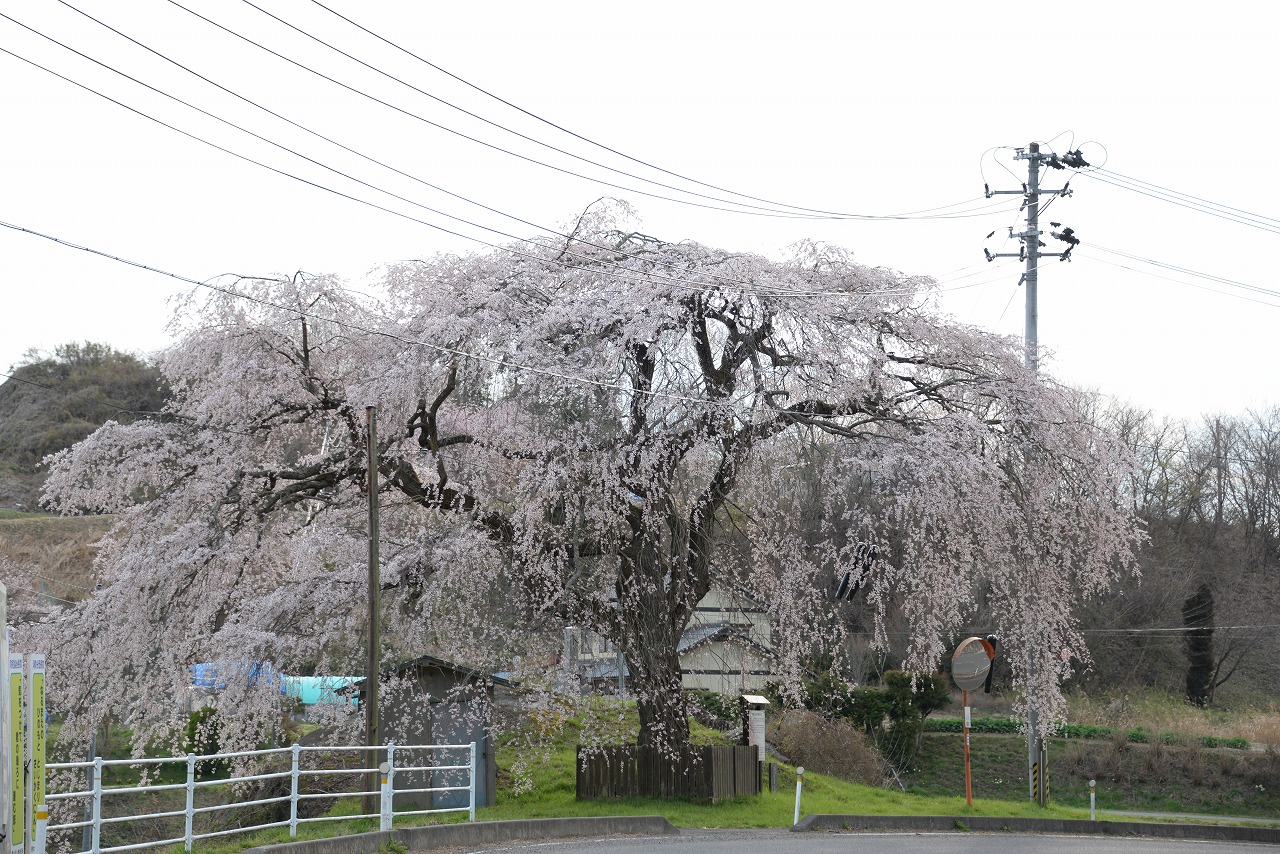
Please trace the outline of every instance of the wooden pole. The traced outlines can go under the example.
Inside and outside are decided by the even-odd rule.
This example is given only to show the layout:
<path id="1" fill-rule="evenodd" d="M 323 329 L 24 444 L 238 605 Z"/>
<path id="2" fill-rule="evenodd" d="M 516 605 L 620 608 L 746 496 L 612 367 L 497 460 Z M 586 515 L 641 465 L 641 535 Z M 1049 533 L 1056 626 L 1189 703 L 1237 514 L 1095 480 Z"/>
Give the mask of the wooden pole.
<path id="1" fill-rule="evenodd" d="M 380 590 L 379 547 L 378 456 L 376 426 L 377 406 L 366 406 L 368 470 L 368 521 L 369 527 L 367 660 L 364 686 L 365 716 L 365 744 L 372 747 L 379 746 L 378 688 L 380 640 L 380 618 L 379 595 Z M 373 791 L 379 788 L 379 773 L 375 770 L 367 776 L 366 791 Z M 376 769 L 380 760 L 380 752 L 371 748 L 368 755 L 368 767 Z M 377 800 L 373 795 L 367 795 L 363 798 L 365 814 L 371 812 Z"/>

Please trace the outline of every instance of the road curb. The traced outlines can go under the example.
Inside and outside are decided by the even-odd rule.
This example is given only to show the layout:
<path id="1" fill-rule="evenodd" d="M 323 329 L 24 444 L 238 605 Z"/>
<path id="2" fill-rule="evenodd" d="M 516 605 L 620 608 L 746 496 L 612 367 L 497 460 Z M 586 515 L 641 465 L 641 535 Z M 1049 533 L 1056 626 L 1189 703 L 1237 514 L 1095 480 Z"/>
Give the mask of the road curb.
<path id="1" fill-rule="evenodd" d="M 410 851 L 422 851 L 527 840 L 634 835 L 652 836 L 678 834 L 679 830 L 663 817 L 658 816 L 557 818 L 466 823 L 416 827 L 270 845 L 247 849 L 254 854 L 375 854 L 391 841 Z"/>
<path id="2" fill-rule="evenodd" d="M 938 832 L 964 830 L 982 832 L 1045 833 L 1189 839 L 1212 841 L 1242 841 L 1280 844 L 1280 828 L 1269 827 L 1078 820 L 1045 818 L 1006 818 L 979 816 L 884 816 L 815 814 L 807 816 L 792 828 L 792 832 L 891 831 Z"/>

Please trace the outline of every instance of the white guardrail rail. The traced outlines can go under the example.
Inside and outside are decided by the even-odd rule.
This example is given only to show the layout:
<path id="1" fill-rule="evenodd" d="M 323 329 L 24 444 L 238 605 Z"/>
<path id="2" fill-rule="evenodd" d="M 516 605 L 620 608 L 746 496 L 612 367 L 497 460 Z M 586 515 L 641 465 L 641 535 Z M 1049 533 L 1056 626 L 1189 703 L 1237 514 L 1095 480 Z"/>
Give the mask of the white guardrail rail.
<path id="1" fill-rule="evenodd" d="M 378 818 L 380 830 L 391 830 L 393 817 L 439 813 L 468 812 L 470 821 L 475 821 L 477 744 L 458 745 L 304 746 L 214 754 L 141 759 L 105 760 L 100 757 L 90 761 L 47 764 L 49 772 L 84 772 L 91 789 L 48 793 L 51 816 L 46 832 L 49 838 L 80 828 L 83 843 L 70 849 L 85 854 L 101 854 L 182 843 L 188 852 L 196 840 L 287 825 L 291 839 L 301 823 Z M 184 818 L 183 835 L 109 846 L 102 846 L 103 825 L 138 821 Z M 103 786 L 103 770 L 113 767 L 165 766 L 185 763 L 186 783 L 107 787 Z M 288 802 L 288 819 L 195 832 L 196 817 L 207 813 L 227 813 L 247 807 L 281 804 Z M 185 808 L 133 814 L 104 814 L 103 801 L 125 794 L 149 794 L 185 790 Z M 236 784 L 273 780 L 289 780 L 289 794 L 197 806 L 197 790 L 218 787 L 234 790 Z M 209 762 L 257 758 L 261 766 L 270 767 L 271 756 L 288 757 L 288 770 L 197 780 L 197 767 Z M 302 801 L 355 797 L 376 798 L 380 811 L 366 814 L 299 817 L 299 805 Z M 394 797 L 414 794 L 432 796 L 426 801 L 433 804 L 436 793 L 466 792 L 465 805 L 420 809 L 394 808 Z M 356 786 L 375 773 L 382 783 L 377 790 L 342 790 L 304 791 L 306 778 L 339 777 L 355 778 Z M 395 788 L 395 775 L 419 772 L 424 780 L 434 781 L 440 773 L 451 783 L 465 772 L 465 785 L 442 785 L 412 788 Z M 56 803 L 84 802 L 84 820 L 52 823 Z M 466 764 L 396 764 L 397 754 L 433 757 L 466 756 Z M 384 758 L 378 767 L 316 767 L 326 755 L 331 759 L 354 754 L 354 761 L 363 765 L 371 755 Z M 56 811 L 67 816 L 67 806 Z"/>

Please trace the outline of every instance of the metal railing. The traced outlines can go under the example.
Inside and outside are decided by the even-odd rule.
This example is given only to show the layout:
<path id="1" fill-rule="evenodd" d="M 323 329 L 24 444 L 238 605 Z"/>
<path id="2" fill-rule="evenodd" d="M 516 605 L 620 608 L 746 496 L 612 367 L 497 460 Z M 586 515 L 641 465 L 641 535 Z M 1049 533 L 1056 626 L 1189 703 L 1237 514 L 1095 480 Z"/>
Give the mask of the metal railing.
<path id="1" fill-rule="evenodd" d="M 84 771 L 92 787 L 79 791 L 52 792 L 45 797 L 51 808 L 55 803 L 82 801 L 85 805 L 84 820 L 48 824 L 46 834 L 82 829 L 83 840 L 81 854 L 101 854 L 182 843 L 189 853 L 195 840 L 276 827 L 288 827 L 291 839 L 301 823 L 378 818 L 380 830 L 391 830 L 393 817 L 439 813 L 468 812 L 470 821 L 475 821 L 477 745 L 473 743 L 452 745 L 304 746 L 204 755 L 190 754 L 166 758 L 107 760 L 98 757 L 91 761 L 47 764 L 48 771 Z M 126 844 L 102 846 L 103 825 L 183 817 L 183 835 Z M 256 806 L 288 803 L 288 819 L 195 832 L 196 816 Z M 104 770 L 114 767 L 160 766 L 185 764 L 186 783 L 105 787 L 103 783 Z M 126 794 L 173 792 L 185 790 L 185 807 L 128 815 L 104 815 L 103 799 Z M 286 779 L 290 782 L 288 794 L 196 806 L 198 790 L 253 782 Z M 198 763 L 257 758 L 263 766 L 270 767 L 270 757 L 289 758 L 289 769 L 197 780 Z M 299 806 L 303 801 L 353 797 L 377 799 L 379 812 L 353 815 L 320 815 L 300 817 Z M 304 791 L 304 779 L 311 778 L 354 776 L 359 785 L 376 773 L 382 784 L 377 789 Z M 436 794 L 466 792 L 466 806 L 435 806 L 423 809 L 394 809 L 395 796 L 430 795 L 429 803 L 436 803 Z M 379 767 L 306 767 L 305 754 L 339 756 L 353 753 L 357 764 L 373 755 L 386 757 Z M 396 755 L 416 752 L 430 757 L 451 752 L 466 754 L 466 764 L 407 764 L 396 767 Z M 430 783 L 441 773 L 448 784 L 465 772 L 466 784 L 395 788 L 396 773 L 421 775 Z"/>

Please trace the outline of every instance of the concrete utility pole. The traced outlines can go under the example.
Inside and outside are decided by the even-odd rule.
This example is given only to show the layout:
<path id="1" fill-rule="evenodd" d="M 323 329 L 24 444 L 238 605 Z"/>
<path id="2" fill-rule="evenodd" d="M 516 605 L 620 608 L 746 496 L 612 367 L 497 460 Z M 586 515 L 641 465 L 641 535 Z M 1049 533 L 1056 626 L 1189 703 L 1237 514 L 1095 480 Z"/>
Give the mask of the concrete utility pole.
<path id="1" fill-rule="evenodd" d="M 1039 250 L 1041 243 L 1039 239 L 1039 182 L 1040 152 L 1038 142 L 1029 145 L 1029 153 L 1025 156 L 1028 161 L 1028 176 L 1026 202 L 1027 220 L 1025 239 L 1027 248 L 1026 267 L 1026 298 L 1024 343 L 1026 367 L 1038 371 L 1038 270 Z M 1017 158 L 1025 157 L 1018 153 Z"/>
<path id="2" fill-rule="evenodd" d="M 1026 367 L 1038 372 L 1038 265 L 1043 245 L 1039 221 L 1041 209 L 1040 167 L 1043 162 L 1058 170 L 1083 168 L 1089 165 L 1078 151 L 1069 151 L 1061 158 L 1055 153 L 1043 154 L 1038 143 L 1032 141 L 1026 149 L 1016 149 L 1015 160 L 1027 160 L 1029 177 L 1021 190 L 993 190 L 984 187 L 986 197 L 1003 194 L 1023 195 L 1027 226 L 1023 232 L 1008 235 L 1021 241 L 1019 253 L 992 253 L 984 249 L 988 262 L 998 257 L 1017 257 L 1026 263 L 1023 280 L 1026 286 L 1024 346 Z M 1029 658 L 1027 673 L 1027 756 L 1027 769 L 1030 799 L 1046 805 L 1048 791 L 1046 773 L 1047 753 L 1043 739 L 1039 732 L 1032 687 L 1035 671 L 1034 661 Z M 1070 252 L 1080 242 L 1070 227 L 1050 233 L 1052 237 L 1069 244 L 1065 252 L 1051 254 L 1061 261 L 1070 260 Z M 1070 196 L 1069 181 L 1060 189 L 1047 191 L 1048 195 Z"/>
<path id="3" fill-rule="evenodd" d="M 380 625 L 379 512 L 376 423 L 376 405 L 368 405 L 366 409 L 368 470 L 368 524 L 369 528 L 367 657 L 364 690 L 365 716 L 365 745 L 375 746 L 379 744 L 378 689 L 380 638 Z M 366 791 L 376 791 L 379 787 L 378 771 L 369 774 Z M 380 761 L 378 751 L 370 750 L 368 767 L 376 769 Z M 365 795 L 366 813 L 372 811 L 373 795 Z"/>
<path id="4" fill-rule="evenodd" d="M 1022 236 L 1026 247 L 1024 348 L 1026 367 L 1038 371 L 1038 265 L 1040 244 L 1039 219 L 1039 171 L 1041 154 L 1038 143 L 1032 142 L 1026 155 L 1020 152 L 1015 157 L 1028 160 L 1028 177 L 1025 202 L 1027 227 Z M 1032 683 L 1035 673 L 1034 660 L 1028 660 L 1027 767 L 1030 799 L 1039 802 L 1043 770 L 1039 761 L 1043 752 L 1043 744 L 1038 725 L 1038 717 L 1034 706 Z"/>

